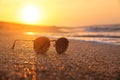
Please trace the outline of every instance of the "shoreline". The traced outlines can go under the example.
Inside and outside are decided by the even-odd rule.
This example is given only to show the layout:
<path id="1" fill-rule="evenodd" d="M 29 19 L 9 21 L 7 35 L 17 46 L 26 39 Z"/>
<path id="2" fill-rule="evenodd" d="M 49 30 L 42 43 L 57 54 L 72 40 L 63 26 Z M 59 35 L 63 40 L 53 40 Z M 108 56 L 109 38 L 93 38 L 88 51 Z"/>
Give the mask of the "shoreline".
<path id="1" fill-rule="evenodd" d="M 74 41 L 75 39 L 75 41 L 88 42 L 94 42 L 100 44 L 107 44 L 120 46 L 120 43 L 116 43 L 106 42 L 93 40 L 83 40 L 77 39 L 67 38 Z"/>

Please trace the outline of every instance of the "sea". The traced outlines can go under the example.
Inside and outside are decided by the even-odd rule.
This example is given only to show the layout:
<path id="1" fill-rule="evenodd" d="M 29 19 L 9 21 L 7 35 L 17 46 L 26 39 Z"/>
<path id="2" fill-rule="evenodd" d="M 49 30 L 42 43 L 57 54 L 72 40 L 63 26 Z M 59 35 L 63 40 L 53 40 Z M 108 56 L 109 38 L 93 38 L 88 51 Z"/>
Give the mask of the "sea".
<path id="1" fill-rule="evenodd" d="M 72 40 L 87 41 L 102 43 L 107 44 L 120 45 L 120 24 L 114 24 L 110 25 L 96 25 L 90 26 L 70 27 L 60 27 L 56 28 L 60 31 L 58 32 L 44 32 L 40 33 L 42 32 L 32 31 L 22 31 L 20 32 L 8 30 L 0 30 L 0 37 L 2 38 L 4 36 L 9 37 L 10 35 L 14 36 L 18 35 L 16 36 L 21 36 L 23 37 L 14 37 L 13 40 L 18 39 L 27 39 L 31 40 L 29 39 L 34 39 L 41 36 L 45 36 L 50 38 L 51 39 L 57 39 L 63 37 L 65 37 Z M 24 37 L 22 36 L 24 35 Z"/>
<path id="2" fill-rule="evenodd" d="M 63 36 L 66 36 L 70 38 L 68 39 L 72 39 L 84 41 L 89 41 L 103 43 L 109 44 L 120 45 L 120 25 L 116 24 L 118 25 L 100 25 L 92 26 L 82 27 L 68 28 L 64 28 L 60 29 L 64 32 L 67 32 L 63 34 L 65 35 Z"/>

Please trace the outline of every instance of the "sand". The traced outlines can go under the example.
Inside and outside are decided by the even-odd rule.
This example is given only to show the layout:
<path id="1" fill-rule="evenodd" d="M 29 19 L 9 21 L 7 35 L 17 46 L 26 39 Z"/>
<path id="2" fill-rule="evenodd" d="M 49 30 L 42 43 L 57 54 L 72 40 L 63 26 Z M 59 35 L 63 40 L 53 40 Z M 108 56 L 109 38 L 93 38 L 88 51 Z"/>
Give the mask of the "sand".
<path id="1" fill-rule="evenodd" d="M 9 40 L 9 42 L 7 36 L 5 39 L 1 38 L 0 41 L 0 80 L 120 80 L 120 46 L 118 45 L 106 44 L 93 42 L 89 42 L 73 40 L 68 40 L 70 41 L 68 49 L 64 54 L 58 55 L 53 46 L 53 43 L 50 44 L 52 44 L 49 50 L 46 54 L 42 55 L 43 54 L 35 54 L 34 50 L 32 48 L 32 42 L 21 42 L 17 43 L 17 45 L 14 50 L 11 49 L 13 40 Z"/>

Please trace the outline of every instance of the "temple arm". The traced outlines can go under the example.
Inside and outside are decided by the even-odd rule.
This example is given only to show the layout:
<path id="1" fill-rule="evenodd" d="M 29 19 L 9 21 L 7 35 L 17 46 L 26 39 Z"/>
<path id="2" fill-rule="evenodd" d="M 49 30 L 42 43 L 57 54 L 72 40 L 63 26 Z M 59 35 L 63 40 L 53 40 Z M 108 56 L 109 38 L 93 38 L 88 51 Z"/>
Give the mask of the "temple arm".
<path id="1" fill-rule="evenodd" d="M 16 42 L 19 41 L 35 41 L 33 40 L 15 40 L 13 44 L 12 49 L 16 48 L 15 47 Z"/>

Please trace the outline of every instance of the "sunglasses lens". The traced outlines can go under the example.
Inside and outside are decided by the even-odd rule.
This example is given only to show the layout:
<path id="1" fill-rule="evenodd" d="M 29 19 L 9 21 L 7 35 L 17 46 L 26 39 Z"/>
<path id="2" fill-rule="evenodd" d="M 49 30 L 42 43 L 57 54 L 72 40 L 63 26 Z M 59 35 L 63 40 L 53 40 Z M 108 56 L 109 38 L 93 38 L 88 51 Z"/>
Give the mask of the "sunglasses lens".
<path id="1" fill-rule="evenodd" d="M 34 42 L 33 49 L 34 47 L 35 52 L 39 54 L 43 54 L 47 52 L 47 51 L 50 46 L 50 40 L 46 37 L 39 37 L 35 39 Z"/>
<path id="2" fill-rule="evenodd" d="M 56 43 L 55 46 L 57 53 L 61 54 L 65 52 L 67 50 L 69 41 L 67 40 L 69 39 L 64 38 L 60 38 L 54 43 Z"/>

